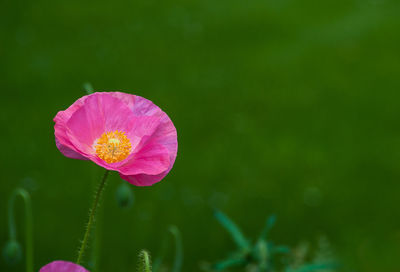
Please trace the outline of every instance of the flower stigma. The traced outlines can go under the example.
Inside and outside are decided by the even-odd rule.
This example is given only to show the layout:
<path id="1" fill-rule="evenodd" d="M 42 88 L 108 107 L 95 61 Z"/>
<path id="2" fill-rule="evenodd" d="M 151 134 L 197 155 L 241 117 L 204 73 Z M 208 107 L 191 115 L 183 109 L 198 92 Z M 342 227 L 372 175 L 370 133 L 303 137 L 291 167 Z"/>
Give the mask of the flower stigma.
<path id="1" fill-rule="evenodd" d="M 108 163 L 112 163 L 119 162 L 127 158 L 131 151 L 131 145 L 130 141 L 124 132 L 116 130 L 117 131 L 112 131 L 103 133 L 98 139 L 95 144 L 95 150 L 98 157 L 104 161 Z"/>

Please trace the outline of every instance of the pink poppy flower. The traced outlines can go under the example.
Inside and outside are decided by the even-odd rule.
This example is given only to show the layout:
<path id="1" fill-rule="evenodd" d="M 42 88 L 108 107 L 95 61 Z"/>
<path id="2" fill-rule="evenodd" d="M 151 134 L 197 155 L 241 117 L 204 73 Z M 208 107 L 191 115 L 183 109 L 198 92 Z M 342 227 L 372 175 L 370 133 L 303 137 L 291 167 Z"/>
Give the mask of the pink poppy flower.
<path id="1" fill-rule="evenodd" d="M 90 272 L 78 264 L 76 264 L 71 262 L 63 261 L 54 261 L 42 267 L 39 272 Z"/>
<path id="2" fill-rule="evenodd" d="M 64 111 L 58 112 L 54 119 L 55 137 L 57 147 L 66 157 L 84 160 L 90 160 L 109 170 L 119 171 L 121 178 L 137 186 L 149 186 L 163 179 L 171 169 L 175 161 L 177 150 L 177 135 L 175 127 L 169 117 L 158 107 L 150 101 L 139 96 L 118 92 L 99 92 L 80 98 Z"/>

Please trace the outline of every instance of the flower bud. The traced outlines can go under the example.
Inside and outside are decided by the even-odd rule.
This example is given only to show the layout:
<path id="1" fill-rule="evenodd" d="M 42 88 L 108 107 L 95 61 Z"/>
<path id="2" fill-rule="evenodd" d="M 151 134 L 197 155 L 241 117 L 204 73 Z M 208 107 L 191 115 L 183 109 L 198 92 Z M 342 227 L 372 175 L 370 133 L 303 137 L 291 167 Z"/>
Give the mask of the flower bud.
<path id="1" fill-rule="evenodd" d="M 130 208 L 132 205 L 134 201 L 134 196 L 132 190 L 129 185 L 125 183 L 121 183 L 118 187 L 116 193 L 116 198 L 118 205 L 122 208 Z"/>
<path id="2" fill-rule="evenodd" d="M 22 257 L 22 249 L 19 243 L 15 240 L 9 240 L 3 249 L 3 256 L 7 264 L 11 266 L 17 264 L 21 261 Z"/>

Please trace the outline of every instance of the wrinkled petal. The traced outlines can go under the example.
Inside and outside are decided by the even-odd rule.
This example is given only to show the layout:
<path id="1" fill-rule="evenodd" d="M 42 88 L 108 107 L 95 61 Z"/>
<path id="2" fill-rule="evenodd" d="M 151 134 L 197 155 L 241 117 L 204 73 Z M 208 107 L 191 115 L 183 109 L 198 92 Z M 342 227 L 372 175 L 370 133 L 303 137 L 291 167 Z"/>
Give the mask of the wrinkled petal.
<path id="1" fill-rule="evenodd" d="M 127 104 L 130 109 L 132 110 L 135 115 L 142 116 L 142 115 L 149 116 L 159 116 L 165 114 L 162 110 L 151 101 L 142 97 L 125 93 L 119 92 L 111 92 L 110 94 L 115 97 L 118 98 L 126 104 Z"/>
<path id="2" fill-rule="evenodd" d="M 135 115 L 160 116 L 160 123 L 159 125 L 150 138 L 146 139 L 146 143 L 155 145 L 159 144 L 165 147 L 168 150 L 170 166 L 165 171 L 156 175 L 140 174 L 135 177 L 121 173 L 121 177 L 131 183 L 138 186 L 149 186 L 159 181 L 165 177 L 172 168 L 176 158 L 178 146 L 176 129 L 168 115 L 165 113 L 151 101 L 139 96 L 136 96 L 119 92 L 113 92 L 112 95 L 119 98 L 129 106 Z"/>
<path id="3" fill-rule="evenodd" d="M 134 126 L 134 116 L 129 108 L 120 100 L 111 96 L 106 93 L 99 93 L 99 94 L 88 97 L 85 101 L 83 106 L 73 113 L 73 114 L 66 124 L 67 134 L 69 139 L 73 145 L 77 148 L 79 152 L 89 157 L 94 155 L 93 143 L 105 132 L 118 130 L 126 132 L 127 128 Z"/>
<path id="4" fill-rule="evenodd" d="M 177 143 L 174 145 L 171 144 L 169 147 L 172 148 L 175 146 L 175 152 L 169 152 L 169 165 L 168 169 L 167 169 L 161 173 L 156 175 L 143 174 L 129 175 L 125 175 L 121 173 L 120 172 L 120 177 L 123 179 L 136 186 L 150 186 L 160 181 L 169 173 L 173 166 L 176 158 L 177 147 Z"/>
<path id="5" fill-rule="evenodd" d="M 140 174 L 128 176 L 120 173 L 120 177 L 123 179 L 136 186 L 150 186 L 160 181 L 167 175 L 169 171 L 164 171 L 163 173 L 156 175 L 152 175 Z"/>
<path id="6" fill-rule="evenodd" d="M 39 272 L 90 272 L 87 270 L 83 267 L 74 263 L 65 261 L 52 261 L 54 262 L 48 264 L 41 268 Z"/>
<path id="7" fill-rule="evenodd" d="M 159 174 L 168 169 L 170 162 L 170 158 L 167 150 L 164 146 L 155 144 L 155 145 L 146 144 L 138 153 L 134 154 L 132 159 L 129 162 L 118 169 L 121 174 L 125 175 L 146 174 L 151 175 L 155 175 Z"/>
<path id="8" fill-rule="evenodd" d="M 53 120 L 55 123 L 54 127 L 55 131 L 56 146 L 62 154 L 70 158 L 77 159 L 85 160 L 88 159 L 77 152 L 73 144 L 70 142 L 66 133 L 66 124 L 72 115 L 77 110 L 81 107 L 88 96 L 83 96 L 72 104 L 71 106 L 64 111 L 59 111 Z"/>
<path id="9" fill-rule="evenodd" d="M 69 146 L 64 145 L 63 146 L 57 138 L 54 140 L 56 141 L 56 145 L 60 152 L 65 156 L 69 158 L 76 159 L 84 160 L 88 160 L 88 158 L 87 158 L 75 151 L 76 150 L 68 147 Z"/>

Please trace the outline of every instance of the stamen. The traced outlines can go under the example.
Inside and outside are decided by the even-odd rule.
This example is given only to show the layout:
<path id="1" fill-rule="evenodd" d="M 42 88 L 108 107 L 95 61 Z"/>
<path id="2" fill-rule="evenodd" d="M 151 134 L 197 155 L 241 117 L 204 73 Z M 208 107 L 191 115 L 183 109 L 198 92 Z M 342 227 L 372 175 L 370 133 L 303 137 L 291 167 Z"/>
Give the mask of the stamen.
<path id="1" fill-rule="evenodd" d="M 96 143 L 95 148 L 97 156 L 104 161 L 108 163 L 113 163 L 121 161 L 128 157 L 131 151 L 131 145 L 130 141 L 123 131 L 121 132 L 117 130 L 115 131 L 107 132 L 103 133 Z"/>

